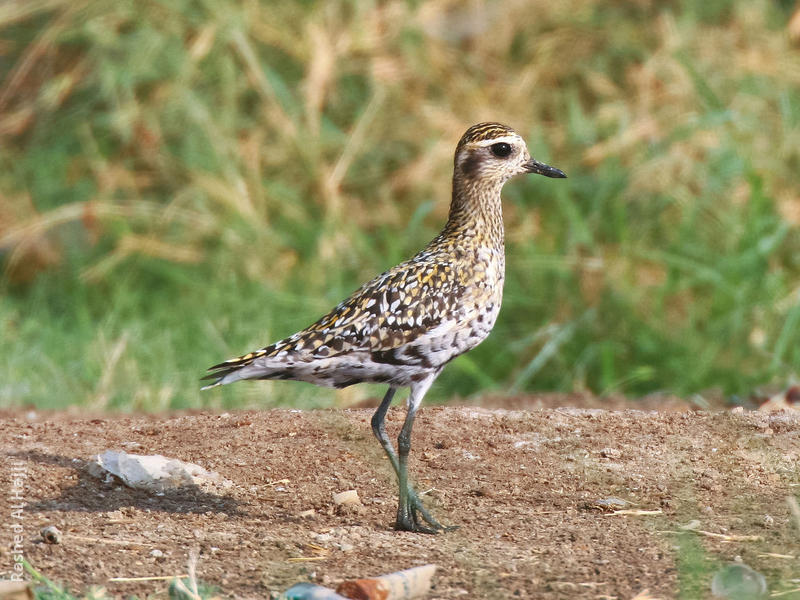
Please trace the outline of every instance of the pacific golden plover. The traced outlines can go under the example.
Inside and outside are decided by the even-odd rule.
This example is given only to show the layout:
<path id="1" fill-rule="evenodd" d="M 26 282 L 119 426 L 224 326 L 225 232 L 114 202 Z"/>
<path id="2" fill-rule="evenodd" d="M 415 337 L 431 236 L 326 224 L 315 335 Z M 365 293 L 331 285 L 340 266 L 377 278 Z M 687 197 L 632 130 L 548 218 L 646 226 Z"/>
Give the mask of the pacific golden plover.
<path id="1" fill-rule="evenodd" d="M 447 363 L 480 343 L 493 328 L 501 305 L 505 267 L 501 190 L 505 182 L 516 174 L 534 173 L 556 178 L 567 177 L 562 171 L 531 158 L 523 139 L 508 126 L 495 123 L 480 123 L 469 128 L 458 143 L 455 153 L 452 198 L 448 220 L 442 232 L 414 257 L 371 280 L 311 326 L 269 346 L 213 366 L 205 379 L 215 380 L 207 388 L 244 379 L 273 379 L 298 380 L 340 388 L 363 382 L 385 383 L 390 386 L 372 419 L 372 429 L 393 466 L 400 485 L 396 529 L 431 533 L 445 529 L 425 508 L 407 478 L 407 464 L 415 415 L 428 389 Z M 397 388 L 410 387 L 406 416 L 394 449 L 384 427 L 384 419 Z"/>

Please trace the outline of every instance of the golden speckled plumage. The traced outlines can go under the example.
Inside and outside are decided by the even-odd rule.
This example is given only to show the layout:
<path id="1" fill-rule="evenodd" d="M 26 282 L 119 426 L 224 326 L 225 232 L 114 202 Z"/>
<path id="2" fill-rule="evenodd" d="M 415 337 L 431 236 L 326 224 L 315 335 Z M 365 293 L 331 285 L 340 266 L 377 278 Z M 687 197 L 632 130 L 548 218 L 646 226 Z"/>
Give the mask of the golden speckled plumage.
<path id="1" fill-rule="evenodd" d="M 400 503 L 396 527 L 419 531 L 432 531 L 418 521 L 418 512 L 435 531 L 442 528 L 426 511 L 405 479 L 405 460 L 408 450 L 402 437 L 409 437 L 415 413 L 427 389 L 449 361 L 480 343 L 491 331 L 500 308 L 504 277 L 504 238 L 500 194 L 503 183 L 518 173 L 538 173 L 553 177 L 565 177 L 564 173 L 530 158 L 524 142 L 512 129 L 497 123 L 482 123 L 469 128 L 457 145 L 454 162 L 453 192 L 448 220 L 442 232 L 418 254 L 367 283 L 311 326 L 269 346 L 211 367 L 211 387 L 243 379 L 295 379 L 322 385 L 341 387 L 363 382 L 387 383 L 391 387 L 373 420 L 373 427 L 400 479 Z M 396 456 L 383 428 L 383 418 L 396 388 L 411 386 L 408 412 Z"/>

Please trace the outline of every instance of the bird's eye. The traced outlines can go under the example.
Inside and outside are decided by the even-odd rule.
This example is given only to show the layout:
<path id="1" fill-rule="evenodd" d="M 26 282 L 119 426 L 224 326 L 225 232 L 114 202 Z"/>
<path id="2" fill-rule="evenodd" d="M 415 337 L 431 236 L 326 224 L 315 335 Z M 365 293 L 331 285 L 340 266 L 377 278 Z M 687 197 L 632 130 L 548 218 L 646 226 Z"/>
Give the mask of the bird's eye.
<path id="1" fill-rule="evenodd" d="M 506 158 L 511 154 L 512 148 L 510 144 L 504 142 L 500 142 L 491 145 L 491 151 L 494 156 L 501 158 Z"/>

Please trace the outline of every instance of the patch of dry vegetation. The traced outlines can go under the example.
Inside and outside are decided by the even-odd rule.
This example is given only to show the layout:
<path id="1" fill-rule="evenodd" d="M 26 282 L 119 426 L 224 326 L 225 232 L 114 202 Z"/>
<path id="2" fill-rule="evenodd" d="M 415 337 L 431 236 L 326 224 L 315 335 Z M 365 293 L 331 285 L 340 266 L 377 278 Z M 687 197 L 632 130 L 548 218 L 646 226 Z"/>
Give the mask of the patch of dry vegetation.
<path id="1" fill-rule="evenodd" d="M 525 135 L 534 154 L 569 173 L 568 185 L 555 186 L 539 178 L 516 182 L 505 191 L 509 250 L 506 304 L 495 333 L 482 347 L 452 364 L 437 387 L 440 398 L 484 388 L 692 392 L 717 386 L 728 393 L 748 394 L 754 386 L 796 378 L 800 355 L 800 195 L 800 63 L 790 27 L 792 7 L 772 2 L 564 2 L 545 4 L 471 2 L 304 3 L 9 0 L 0 10 L 0 47 L 6 57 L 0 77 L 0 253 L 4 269 L 1 315 L 0 403 L 71 404 L 152 410 L 213 403 L 238 405 L 264 401 L 265 389 L 273 402 L 315 402 L 327 393 L 308 386 L 249 386 L 201 400 L 194 382 L 204 367 L 304 326 L 362 281 L 418 250 L 437 230 L 446 216 L 453 145 L 468 124 L 486 119 L 508 122 Z"/>

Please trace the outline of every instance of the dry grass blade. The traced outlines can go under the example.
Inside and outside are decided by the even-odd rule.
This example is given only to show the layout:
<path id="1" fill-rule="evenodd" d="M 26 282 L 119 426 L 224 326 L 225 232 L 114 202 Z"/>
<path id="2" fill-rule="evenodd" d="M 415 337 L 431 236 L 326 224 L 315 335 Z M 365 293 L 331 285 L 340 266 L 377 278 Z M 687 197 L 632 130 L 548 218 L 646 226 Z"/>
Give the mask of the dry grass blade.
<path id="1" fill-rule="evenodd" d="M 269 487 L 277 485 L 282 485 L 289 484 L 291 480 L 287 479 L 279 479 L 281 480 L 276 480 L 266 483 L 265 485 Z"/>
<path id="2" fill-rule="evenodd" d="M 188 578 L 189 574 L 181 574 L 177 575 L 151 576 L 129 577 L 114 577 L 107 580 L 109 582 L 135 582 L 158 581 Z"/>
<path id="3" fill-rule="evenodd" d="M 800 587 L 795 588 L 778 592 L 772 592 L 769 597 L 773 598 L 787 596 L 787 595 L 800 593 Z"/>
<path id="4" fill-rule="evenodd" d="M 110 351 L 106 353 L 106 361 L 102 373 L 98 382 L 93 403 L 96 406 L 101 407 L 106 405 L 108 393 L 109 393 L 115 369 L 127 346 L 129 337 L 128 332 L 124 332 L 116 341 L 113 345 Z"/>
<path id="5" fill-rule="evenodd" d="M 800 8 L 797 8 L 791 18 L 787 27 L 789 35 L 793 42 L 796 44 L 800 42 Z"/>
<path id="6" fill-rule="evenodd" d="M 328 559 L 331 552 L 329 549 L 314 543 L 308 543 L 304 545 L 316 556 L 309 556 L 291 557 L 286 560 L 291 563 L 300 562 L 310 562 Z"/>
<path id="7" fill-rule="evenodd" d="M 69 26 L 76 12 L 83 8 L 84 2 L 66 3 L 62 0 L 40 0 L 31 2 L 13 2 L 0 4 L 0 25 L 12 23 L 17 20 L 22 20 L 31 16 L 36 13 L 54 8 L 66 9 L 54 20 L 50 26 L 43 30 L 34 43 L 30 44 L 7 78 L 3 83 L 0 93 L 0 114 L 2 114 L 7 103 L 25 82 L 26 78 L 34 69 L 38 61 L 50 50 L 58 36 Z"/>
<path id="8" fill-rule="evenodd" d="M 203 600 L 196 590 L 196 582 L 192 590 L 187 586 L 183 579 L 175 579 L 173 585 L 174 587 L 175 595 L 182 600 Z M 191 586 L 191 579 L 190 584 Z"/>
<path id="9" fill-rule="evenodd" d="M 202 261 L 205 255 L 203 251 L 189 246 L 178 246 L 161 241 L 152 237 L 145 237 L 133 235 L 126 235 L 119 240 L 116 248 L 110 253 L 95 264 L 83 269 L 80 275 L 81 279 L 88 282 L 99 282 L 128 257 L 134 255 L 148 256 L 176 263 L 196 264 Z"/>
<path id="10" fill-rule="evenodd" d="M 172 587 L 170 596 L 176 596 L 177 598 L 189 600 L 202 600 L 199 590 L 196 572 L 196 568 L 198 560 L 199 554 L 196 548 L 192 548 L 189 553 L 188 574 L 183 578 L 177 578 L 173 579 Z M 188 587 L 186 582 L 188 580 Z"/>
<path id="11" fill-rule="evenodd" d="M 660 531 L 657 533 L 668 534 L 680 534 L 689 532 L 708 537 L 718 539 L 724 542 L 759 542 L 764 541 L 763 536 L 755 535 L 745 535 L 723 534 L 697 529 L 685 529 L 680 531 L 668 530 Z"/>
<path id="12" fill-rule="evenodd" d="M 88 218 L 124 218 L 161 219 L 165 213 L 163 205 L 156 203 L 143 201 L 127 204 L 121 204 L 99 201 L 97 202 L 79 202 L 63 205 L 22 222 L 8 227 L 0 235 L 0 248 L 12 248 L 28 240 L 42 236 L 55 227 L 69 222 Z M 216 227 L 212 216 L 195 211 L 174 208 L 169 211 L 174 219 L 202 231 L 208 231 Z"/>
<path id="13" fill-rule="evenodd" d="M 62 6 L 65 4 L 63 0 L 7 0 L 0 4 L 0 27 L 8 26 L 16 22 L 25 20 L 38 13 Z"/>
<path id="14" fill-rule="evenodd" d="M 326 204 L 328 211 L 328 217 L 338 221 L 342 217 L 340 190 L 341 184 L 353 160 L 364 142 L 369 126 L 376 116 L 385 96 L 383 88 L 377 88 L 370 101 L 348 138 L 347 143 L 325 182 Z"/>
<path id="15" fill-rule="evenodd" d="M 621 510 L 616 510 L 610 513 L 607 513 L 607 516 L 625 515 L 636 516 L 640 516 L 659 515 L 664 513 L 661 509 L 652 510 L 632 509 L 623 509 Z"/>
<path id="16" fill-rule="evenodd" d="M 244 64 L 250 78 L 257 90 L 265 100 L 269 102 L 271 110 L 276 114 L 275 124 L 279 124 L 285 134 L 292 138 L 297 138 L 298 132 L 292 119 L 284 111 L 271 85 L 263 72 L 251 43 L 241 29 L 236 29 L 233 33 L 231 38 L 233 45 Z"/>
<path id="17" fill-rule="evenodd" d="M 69 534 L 64 537 L 69 540 L 112 545 L 125 546 L 132 546 L 147 547 L 151 545 L 149 543 L 130 540 L 108 539 L 104 538 L 97 538 L 72 534 Z"/>
<path id="18" fill-rule="evenodd" d="M 324 556 L 318 556 L 316 557 L 291 557 L 287 559 L 287 562 L 294 563 L 307 562 L 311 562 L 323 560 L 326 560 L 330 557 Z"/>
<path id="19" fill-rule="evenodd" d="M 305 94 L 305 106 L 307 125 L 312 136 L 318 136 L 320 131 L 320 120 L 326 96 L 331 85 L 335 72 L 337 56 L 336 45 L 331 39 L 330 33 L 318 23 L 310 22 L 307 28 L 308 36 L 311 42 L 312 50 L 311 57 L 303 86 Z"/>

